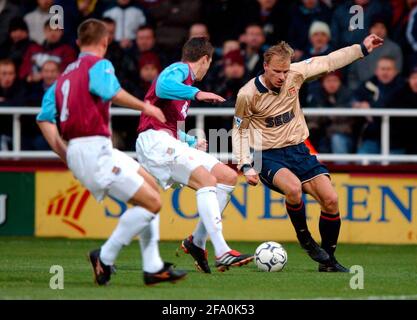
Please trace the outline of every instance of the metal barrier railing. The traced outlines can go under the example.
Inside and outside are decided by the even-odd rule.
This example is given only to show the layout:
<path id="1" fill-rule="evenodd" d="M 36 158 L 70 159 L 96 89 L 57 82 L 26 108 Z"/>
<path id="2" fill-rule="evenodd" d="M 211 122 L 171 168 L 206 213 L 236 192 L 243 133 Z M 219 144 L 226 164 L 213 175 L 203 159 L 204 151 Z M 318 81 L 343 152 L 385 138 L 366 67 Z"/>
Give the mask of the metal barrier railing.
<path id="1" fill-rule="evenodd" d="M 383 164 L 387 164 L 391 162 L 402 162 L 417 163 L 417 155 L 394 155 L 390 154 L 390 119 L 394 117 L 413 117 L 417 118 L 417 110 L 409 109 L 345 109 L 337 108 L 333 109 L 317 108 L 307 108 L 302 110 L 307 117 L 314 116 L 336 116 L 359 117 L 373 116 L 382 118 L 381 125 L 381 154 L 377 155 L 337 154 L 320 154 L 319 157 L 321 161 L 344 161 L 349 162 L 353 161 L 365 164 L 372 162 L 379 162 Z M 21 151 L 21 124 L 20 119 L 22 115 L 36 115 L 40 110 L 39 108 L 29 107 L 0 107 L 0 115 L 8 115 L 13 117 L 13 146 L 12 151 L 0 151 L 0 159 L 21 158 L 48 159 L 57 157 L 53 152 L 37 151 Z M 205 126 L 205 121 L 206 117 L 227 116 L 233 117 L 234 113 L 234 108 L 190 108 L 188 116 L 196 118 L 196 129 L 200 132 L 204 132 Z M 138 117 L 139 113 L 131 110 L 118 108 L 112 108 L 111 113 L 112 116 L 133 116 Z M 231 155 L 226 153 L 215 155 L 221 159 L 231 159 Z M 135 153 L 127 153 L 133 157 Z"/>

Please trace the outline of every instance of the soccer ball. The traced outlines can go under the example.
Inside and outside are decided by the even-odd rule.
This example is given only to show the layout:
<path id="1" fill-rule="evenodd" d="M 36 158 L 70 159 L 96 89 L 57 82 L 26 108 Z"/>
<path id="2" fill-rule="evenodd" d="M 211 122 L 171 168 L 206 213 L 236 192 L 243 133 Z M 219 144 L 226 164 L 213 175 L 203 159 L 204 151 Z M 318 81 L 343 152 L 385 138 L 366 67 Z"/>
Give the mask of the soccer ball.
<path id="1" fill-rule="evenodd" d="M 277 272 L 283 269 L 287 262 L 287 253 L 281 244 L 274 242 L 271 241 L 262 243 L 256 250 L 255 253 L 255 263 L 260 271 L 273 272 Z"/>

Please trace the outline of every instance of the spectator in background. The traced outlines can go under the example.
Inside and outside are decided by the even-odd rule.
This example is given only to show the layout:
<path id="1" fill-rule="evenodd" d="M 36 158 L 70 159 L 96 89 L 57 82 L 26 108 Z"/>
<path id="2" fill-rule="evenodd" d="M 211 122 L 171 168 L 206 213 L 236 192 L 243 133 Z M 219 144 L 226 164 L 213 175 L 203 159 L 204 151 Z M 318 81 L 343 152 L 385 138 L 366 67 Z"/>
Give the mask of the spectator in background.
<path id="1" fill-rule="evenodd" d="M 226 1 L 222 0 L 212 0 L 210 1 L 202 1 L 202 20 L 208 27 L 211 37 L 211 41 L 215 47 L 221 47 L 224 41 L 231 39 L 237 39 L 244 32 L 247 22 L 245 18 L 249 13 L 251 9 L 247 9 L 253 2 L 253 0 Z"/>
<path id="2" fill-rule="evenodd" d="M 149 9 L 157 5 L 164 0 L 137 0 L 137 1 L 143 8 L 148 9 Z"/>
<path id="3" fill-rule="evenodd" d="M 223 69 L 219 74 L 216 81 L 213 84 L 211 91 L 215 92 L 223 97 L 227 100 L 222 106 L 227 107 L 234 107 L 236 98 L 239 91 L 245 84 L 248 80 L 246 76 L 245 62 L 240 50 L 233 50 L 224 55 L 223 65 Z"/>
<path id="4" fill-rule="evenodd" d="M 52 29 L 48 20 L 44 25 L 45 41 L 42 47 L 39 46 L 34 53 L 28 51 L 24 57 L 19 76 L 21 79 L 25 79 L 28 83 L 41 81 L 42 78 L 40 72 L 44 63 L 49 60 L 53 60 L 59 64 L 62 72 L 65 70 L 68 65 L 77 59 L 77 55 L 75 49 L 62 41 L 63 34 L 63 30 L 59 29 Z"/>
<path id="5" fill-rule="evenodd" d="M 416 118 L 403 118 L 393 117 L 390 122 L 391 126 L 391 146 L 395 149 L 399 149 L 404 151 L 409 154 L 417 154 L 417 144 L 415 139 L 416 125 Z M 412 68 L 407 83 L 405 83 L 396 95 L 392 97 L 388 103 L 389 106 L 404 108 L 417 109 L 417 66 Z"/>
<path id="6" fill-rule="evenodd" d="M 410 14 L 409 21 L 407 27 L 406 34 L 408 43 L 411 49 L 409 54 L 408 55 L 407 60 L 409 61 L 409 65 L 417 65 L 417 4 L 414 4 L 414 7 Z"/>
<path id="7" fill-rule="evenodd" d="M 258 1 L 251 1 L 243 18 L 247 20 L 247 24 L 255 23 L 261 25 L 263 28 L 266 39 L 266 44 L 270 46 L 274 45 L 279 41 L 288 39 L 288 28 L 290 20 L 289 8 L 290 6 L 290 1 L 286 0 L 256 0 Z"/>
<path id="8" fill-rule="evenodd" d="M 368 30 L 370 29 L 370 25 L 374 18 L 378 16 L 388 19 L 390 16 L 390 6 L 388 2 L 376 0 L 355 0 L 353 1 L 346 1 L 336 8 L 333 14 L 331 27 L 332 33 L 333 45 L 337 48 L 343 47 L 359 43 L 368 35 Z M 364 13 L 363 27 L 358 29 L 352 30 L 351 24 L 352 15 L 349 11 L 353 5 L 357 5 L 362 6 Z"/>
<path id="9" fill-rule="evenodd" d="M 116 25 L 115 21 L 110 18 L 103 18 L 102 20 L 105 24 L 108 32 L 109 38 L 109 44 L 108 49 L 106 53 L 105 58 L 112 62 L 118 79 L 123 87 L 128 87 L 130 83 L 136 79 L 137 69 L 134 60 L 130 55 L 126 54 L 124 50 L 120 46 L 120 45 L 115 39 L 115 35 Z"/>
<path id="10" fill-rule="evenodd" d="M 149 51 L 141 55 L 138 62 L 139 78 L 139 82 L 138 89 L 136 92 L 135 96 L 142 100 L 144 100 L 145 97 L 154 80 L 156 79 L 162 70 L 162 67 L 158 56 L 154 53 Z"/>
<path id="11" fill-rule="evenodd" d="M 24 101 L 25 93 L 24 86 L 18 81 L 17 75 L 16 68 L 12 60 L 8 59 L 0 60 L 0 107 L 5 106 L 20 106 L 24 105 Z M 0 116 L 0 149 L 5 151 L 10 150 L 11 145 L 12 125 L 12 116 Z"/>
<path id="12" fill-rule="evenodd" d="M 322 21 L 330 24 L 331 16 L 331 12 L 329 8 L 318 0 L 302 0 L 300 4 L 294 6 L 290 14 L 291 20 L 289 27 L 289 41 L 295 51 L 294 57 L 294 61 L 299 61 L 302 57 L 307 49 L 309 44 L 309 29 L 314 21 Z"/>
<path id="13" fill-rule="evenodd" d="M 238 40 L 226 40 L 223 44 L 222 53 L 224 57 L 227 53 L 228 53 L 235 50 L 240 50 L 240 44 Z"/>
<path id="14" fill-rule="evenodd" d="M 37 0 L 37 4 L 38 4 L 37 8 L 33 11 L 25 15 L 24 19 L 29 27 L 30 39 L 41 45 L 45 42 L 45 36 L 44 29 L 45 23 L 49 21 L 52 15 L 49 13 L 50 7 L 54 4 L 54 0 Z"/>
<path id="15" fill-rule="evenodd" d="M 217 76 L 210 82 L 210 86 L 206 88 L 220 95 L 226 99 L 226 102 L 221 105 L 221 107 L 235 108 L 236 98 L 239 91 L 246 83 L 248 79 L 246 75 L 245 64 L 244 58 L 240 50 L 234 50 L 225 54 L 222 63 L 222 69 L 216 74 Z M 233 124 L 230 120 L 230 117 L 223 117 L 219 116 L 206 119 L 207 128 L 220 130 L 222 129 L 231 130 Z M 218 152 L 219 150 L 210 149 L 210 152 Z M 203 104 L 203 108 L 208 106 Z"/>
<path id="16" fill-rule="evenodd" d="M 42 102 L 43 97 L 45 93 L 53 84 L 58 78 L 61 73 L 60 67 L 59 63 L 53 60 L 48 60 L 42 65 L 40 75 L 41 81 L 29 84 L 28 97 L 25 103 L 30 106 L 40 106 Z"/>
<path id="17" fill-rule="evenodd" d="M 190 40 L 192 38 L 206 37 L 204 38 L 210 39 L 210 35 L 207 26 L 203 23 L 196 23 L 192 25 L 189 30 L 189 36 Z"/>
<path id="18" fill-rule="evenodd" d="M 399 76 L 399 72 L 396 66 L 396 61 L 391 57 L 381 57 L 376 66 L 375 74 L 372 78 L 360 85 L 354 94 L 354 98 L 353 107 L 361 109 L 395 107 L 388 104 L 390 101 L 394 101 L 398 94 L 404 83 L 403 79 Z M 376 154 L 380 153 L 381 118 L 367 117 L 363 125 L 361 140 L 358 151 L 359 154 Z M 391 149 L 391 153 L 397 153 L 401 151 Z"/>
<path id="19" fill-rule="evenodd" d="M 0 0 L 0 44 L 1 44 L 5 41 L 6 41 L 10 22 L 12 19 L 20 15 L 20 13 L 18 7 L 11 3 L 7 0 Z"/>
<path id="20" fill-rule="evenodd" d="M 330 54 L 333 50 L 331 44 L 330 46 L 331 36 L 330 29 L 328 24 L 324 22 L 320 21 L 316 21 L 312 23 L 312 24 L 309 30 L 309 44 L 308 48 L 304 53 L 302 60 L 317 56 L 321 56 Z"/>
<path id="21" fill-rule="evenodd" d="M 0 61 L 0 106 L 19 106 L 24 105 L 25 93 L 24 87 L 17 77 L 16 67 L 11 59 L 5 59 Z"/>
<path id="22" fill-rule="evenodd" d="M 24 20 L 19 17 L 17 17 L 11 20 L 9 28 L 9 37 L 7 41 L 1 45 L 2 49 L 0 55 L 0 59 L 8 58 L 13 60 L 15 66 L 20 66 L 23 60 L 24 55 L 29 51 L 35 50 L 39 46 L 29 39 L 29 32 L 28 27 Z"/>
<path id="23" fill-rule="evenodd" d="M 126 89 L 135 96 L 143 100 L 152 83 L 158 76 L 162 69 L 159 58 L 153 51 L 147 51 L 140 55 L 138 62 L 138 68 L 137 66 L 138 73 L 134 81 L 129 84 Z M 136 127 L 137 129 L 137 119 L 134 117 L 116 117 L 112 119 L 113 134 L 113 144 L 122 150 L 134 150 L 137 137 Z"/>
<path id="24" fill-rule="evenodd" d="M 372 55 L 368 56 L 364 59 L 358 61 L 351 65 L 349 69 L 348 76 L 349 86 L 353 91 L 362 83 L 371 77 L 375 72 L 376 65 L 381 57 L 388 56 L 392 57 L 395 61 L 397 70 L 401 71 L 403 67 L 403 54 L 399 45 L 389 39 L 387 35 L 388 35 L 387 23 L 383 17 L 375 17 L 370 27 L 369 34 L 375 34 L 383 39 L 384 39 L 384 45 L 380 48 Z"/>
<path id="25" fill-rule="evenodd" d="M 252 24 L 247 26 L 245 33 L 241 39 L 243 43 L 245 56 L 246 69 L 248 72 L 249 79 L 255 77 L 263 70 L 263 55 L 265 51 L 265 36 L 262 27 L 256 24 Z"/>
<path id="26" fill-rule="evenodd" d="M 64 34 L 64 41 L 75 47 L 77 35 L 77 29 L 80 24 L 84 21 L 88 19 L 93 18 L 100 19 L 103 13 L 104 1 L 94 0 L 75 0 L 71 1 L 65 0 L 54 0 L 55 4 L 63 7 L 64 11 L 64 19 L 65 23 Z"/>
<path id="27" fill-rule="evenodd" d="M 205 78 L 200 82 L 195 85 L 203 91 L 214 91 L 214 88 L 217 84 L 218 79 L 219 75 L 223 73 L 224 67 L 225 58 L 228 53 L 232 51 L 241 51 L 240 42 L 236 40 L 226 40 L 223 44 L 222 48 L 216 48 L 215 55 L 213 59 L 212 65 L 209 70 Z M 193 105 L 198 104 L 197 102 Z"/>
<path id="28" fill-rule="evenodd" d="M 45 62 L 42 66 L 40 74 L 41 78 L 40 82 L 29 84 L 28 96 L 26 99 L 26 104 L 32 106 L 40 106 L 44 95 L 48 89 L 52 86 L 61 74 L 60 65 L 55 61 L 51 60 Z M 34 116 L 21 116 L 22 134 L 22 150 L 38 150 L 42 151 L 51 149 L 41 133 L 36 123 Z"/>
<path id="29" fill-rule="evenodd" d="M 313 57 L 318 56 L 326 55 L 332 52 L 333 50 L 330 44 L 331 37 L 329 25 L 324 22 L 320 21 L 314 21 L 309 30 L 309 34 L 310 44 L 307 50 L 305 50 L 304 54 L 301 60 L 306 60 Z M 307 95 L 312 92 L 320 90 L 320 82 L 316 81 L 312 81 L 304 84 L 301 88 L 299 93 L 300 101 L 301 105 L 306 105 L 307 101 Z"/>
<path id="30" fill-rule="evenodd" d="M 353 153 L 356 139 L 354 135 L 354 119 L 346 117 L 312 117 L 307 121 L 311 132 L 310 138 L 312 142 L 317 148 L 319 152 L 344 154 Z M 336 71 L 328 74 L 323 77 L 319 83 L 320 85 L 319 90 L 309 93 L 308 100 L 308 106 L 316 108 L 346 108 L 350 107 L 351 99 L 351 91 L 344 86 L 342 82 L 342 75 L 340 71 Z"/>
<path id="31" fill-rule="evenodd" d="M 149 25 L 144 25 L 146 26 L 142 26 L 137 30 L 135 44 L 129 52 L 130 56 L 132 57 L 133 61 L 137 61 L 140 59 L 141 55 L 148 52 L 152 52 L 158 56 L 163 67 L 167 65 L 171 62 L 164 52 L 157 46 L 156 42 L 155 31 L 153 27 Z"/>
<path id="32" fill-rule="evenodd" d="M 194 23 L 201 21 L 201 14 L 202 0 L 164 0 L 149 9 L 150 14 L 156 22 L 156 34 L 157 44 L 169 57 L 170 61 L 179 61 L 181 57 L 181 50 L 178 49 L 188 40 L 189 34 L 189 27 Z"/>
<path id="33" fill-rule="evenodd" d="M 135 34 L 139 27 L 144 25 L 147 23 L 147 19 L 143 10 L 133 4 L 131 0 L 117 0 L 117 4 L 112 8 L 104 12 L 103 17 L 107 17 L 110 18 L 116 22 L 116 28 L 115 39 L 119 42 L 121 47 L 124 49 L 130 48 L 132 46 L 135 39 Z"/>
<path id="34" fill-rule="evenodd" d="M 78 13 L 80 14 L 81 18 L 79 22 L 80 23 L 85 20 L 92 18 L 97 18 L 96 11 L 98 0 L 77 0 L 77 5 Z"/>

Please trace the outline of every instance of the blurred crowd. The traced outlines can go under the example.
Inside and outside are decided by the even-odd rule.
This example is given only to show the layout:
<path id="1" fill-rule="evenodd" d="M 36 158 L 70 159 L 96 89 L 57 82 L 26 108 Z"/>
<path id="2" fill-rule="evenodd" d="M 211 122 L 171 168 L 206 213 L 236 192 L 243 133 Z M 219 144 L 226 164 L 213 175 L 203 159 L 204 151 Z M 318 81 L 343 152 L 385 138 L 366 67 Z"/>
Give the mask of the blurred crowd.
<path id="1" fill-rule="evenodd" d="M 291 0 L 103 0 L 0 0 L 0 106 L 40 106 L 44 93 L 70 63 L 77 59 L 76 33 L 78 24 L 89 18 L 103 19 L 112 37 L 106 58 L 113 63 L 122 86 L 142 100 L 148 89 L 163 68 L 181 59 L 181 47 L 189 38 L 202 36 L 210 38 L 216 49 L 212 67 L 205 80 L 197 85 L 203 90 L 212 91 L 225 97 L 227 101 L 224 105 L 211 107 L 233 107 L 239 89 L 249 80 L 262 72 L 264 50 L 282 40 L 288 41 L 295 50 L 294 62 L 317 56 L 325 55 L 336 49 L 361 42 L 371 32 L 385 39 L 385 45 L 372 55 L 342 70 L 331 73 L 319 80 L 306 84 L 300 92 L 302 106 L 316 108 L 417 108 L 417 0 Z M 322 153 L 380 153 L 381 118 L 309 117 L 312 144 Z M 415 118 L 391 118 L 391 154 L 417 153 L 417 145 L 413 138 Z M 116 117 L 112 123 L 117 147 L 133 151 L 138 118 Z M 22 120 L 22 150 L 47 150 L 46 142 L 41 137 L 33 118 L 24 116 Z M 12 124 L 10 117 L 0 115 L 0 150 L 8 150 L 11 146 Z M 64 7 L 64 30 L 53 30 L 50 26 L 51 14 L 48 10 L 53 4 Z M 349 11 L 353 5 L 361 5 L 364 11 L 363 28 L 353 30 L 350 26 L 353 14 Z M 207 118 L 207 127 L 231 129 L 232 123 L 229 118 Z"/>

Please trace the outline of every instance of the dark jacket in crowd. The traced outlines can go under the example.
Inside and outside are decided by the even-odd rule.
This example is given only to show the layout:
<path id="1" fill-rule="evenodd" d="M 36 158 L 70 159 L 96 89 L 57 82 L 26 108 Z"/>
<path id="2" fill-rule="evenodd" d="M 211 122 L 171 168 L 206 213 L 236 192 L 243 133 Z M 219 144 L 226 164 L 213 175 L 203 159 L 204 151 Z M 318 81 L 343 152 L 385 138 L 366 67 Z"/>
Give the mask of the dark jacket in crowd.
<path id="1" fill-rule="evenodd" d="M 25 88 L 23 84 L 16 80 L 12 87 L 8 89 L 0 88 L 0 103 L 0 107 L 6 107 L 23 106 L 25 103 Z M 4 134 L 5 135 L 10 136 L 12 132 L 12 120 L 11 116 L 0 116 L 0 135 Z"/>
<path id="2" fill-rule="evenodd" d="M 178 48 L 181 48 L 184 43 L 188 40 L 189 26 L 201 20 L 201 12 L 202 0 L 165 0 L 149 9 L 150 14 L 156 22 L 156 37 L 159 46 L 171 54 L 175 54 L 178 53 Z"/>
<path id="3" fill-rule="evenodd" d="M 379 81 L 375 75 L 369 80 L 365 82 L 354 92 L 354 101 L 365 101 L 369 103 L 372 108 L 393 108 L 398 104 L 391 106 L 390 103 L 398 96 L 398 92 L 404 87 L 404 80 L 401 76 L 397 76 L 390 84 L 384 84 Z M 380 126 L 381 126 L 381 117 L 374 117 L 372 121 L 364 124 L 363 139 L 375 140 L 379 141 L 381 132 Z"/>
<path id="4" fill-rule="evenodd" d="M 36 45 L 29 48 L 24 55 L 22 64 L 19 70 L 19 79 L 25 79 L 32 73 L 34 65 L 36 65 L 39 73 L 41 67 L 40 62 L 45 60 L 41 55 L 47 55 L 51 57 L 55 57 L 60 65 L 61 72 L 63 72 L 70 63 L 74 62 L 77 58 L 77 53 L 73 47 L 67 44 L 62 41 L 54 44 L 49 44 L 45 42 L 43 46 Z"/>
<path id="5" fill-rule="evenodd" d="M 10 21 L 14 18 L 21 15 L 21 14 L 18 7 L 13 4 L 10 3 L 10 1 L 6 1 L 6 4 L 3 10 L 0 14 L 0 44 L 7 40 Z"/>
<path id="6" fill-rule="evenodd" d="M 266 37 L 266 44 L 271 46 L 282 40 L 287 41 L 288 39 L 288 28 L 290 20 L 290 13 L 289 13 L 291 1 L 285 0 L 278 0 L 276 4 L 268 15 L 262 14 L 261 9 L 259 3 L 254 1 L 250 3 L 245 14 L 243 19 L 246 19 L 246 25 L 253 23 L 258 24 L 262 26 Z"/>
<path id="7" fill-rule="evenodd" d="M 331 25 L 332 37 L 332 42 L 336 48 L 340 48 L 359 43 L 361 43 L 368 34 L 371 22 L 373 21 L 375 17 L 383 17 L 388 21 L 390 21 L 391 13 L 391 7 L 388 1 L 374 0 L 370 0 L 369 4 L 364 7 L 364 25 L 359 28 L 351 31 L 350 22 L 353 16 L 350 12 L 350 8 L 355 5 L 354 1 L 347 1 L 336 8 L 333 14 Z"/>
<path id="8" fill-rule="evenodd" d="M 9 38 L 1 47 L 2 49 L 0 55 L 0 59 L 8 58 L 13 60 L 16 66 L 21 66 L 25 55 L 28 52 L 32 52 L 36 51 L 39 46 L 33 41 L 28 39 L 23 40 L 16 43 L 13 43 Z"/>
<path id="9" fill-rule="evenodd" d="M 115 67 L 116 75 L 121 83 L 122 87 L 126 87 L 129 83 L 135 80 L 137 75 L 137 68 L 136 64 L 130 55 L 126 54 L 121 48 L 118 42 L 114 41 L 109 45 L 105 58 L 112 62 L 113 66 Z"/>
<path id="10" fill-rule="evenodd" d="M 291 23 L 288 28 L 289 32 L 289 41 L 294 49 L 303 50 L 308 47 L 309 43 L 309 31 L 311 24 L 315 21 L 321 21 L 325 22 L 329 24 L 331 20 L 331 10 L 323 3 L 319 2 L 318 6 L 315 8 L 310 10 L 305 8 L 302 4 L 295 5 L 292 9 L 290 15 L 291 19 Z"/>
<path id="11" fill-rule="evenodd" d="M 15 81 L 15 83 L 10 88 L 6 89 L 0 87 L 0 97 L 5 101 L 0 101 L 0 106 L 22 106 L 25 104 L 26 94 L 25 88 L 23 84 L 19 81 Z"/>
<path id="12" fill-rule="evenodd" d="M 331 135 L 338 133 L 352 136 L 352 139 L 356 139 L 355 133 L 355 122 L 353 118 L 345 117 L 337 117 L 330 116 L 326 117 L 314 117 L 308 118 L 308 124 L 311 134 L 311 140 L 315 145 L 320 146 L 324 137 L 330 138 Z M 321 85 L 317 90 L 310 92 L 307 98 L 307 106 L 313 108 L 349 108 L 352 100 L 352 93 L 348 88 L 341 86 L 338 92 L 333 95 L 329 95 Z"/>
<path id="13" fill-rule="evenodd" d="M 417 145 L 415 137 L 416 135 L 416 128 L 417 118 L 402 118 L 393 117 L 391 120 L 391 143 L 394 148 L 398 148 L 405 149 L 407 153 L 412 154 L 417 154 Z M 406 82 L 394 97 L 393 95 L 388 103 L 392 107 L 404 109 L 408 108 L 417 110 L 417 92 L 413 92 L 411 88 Z"/>

